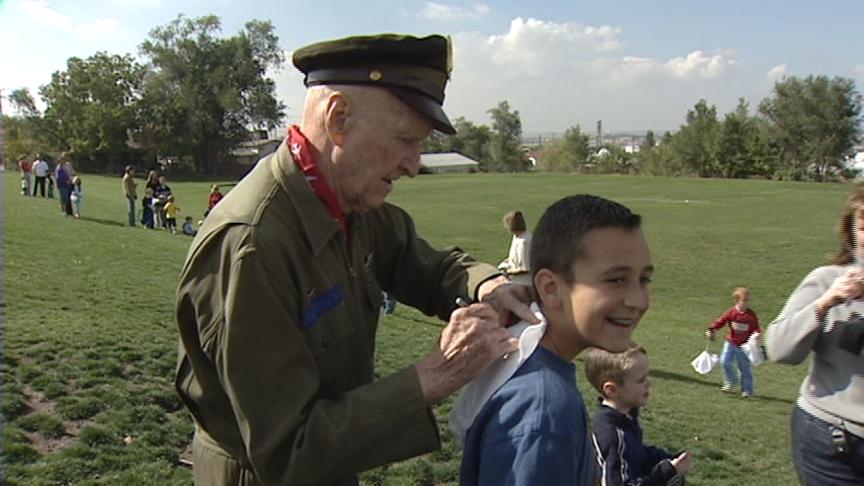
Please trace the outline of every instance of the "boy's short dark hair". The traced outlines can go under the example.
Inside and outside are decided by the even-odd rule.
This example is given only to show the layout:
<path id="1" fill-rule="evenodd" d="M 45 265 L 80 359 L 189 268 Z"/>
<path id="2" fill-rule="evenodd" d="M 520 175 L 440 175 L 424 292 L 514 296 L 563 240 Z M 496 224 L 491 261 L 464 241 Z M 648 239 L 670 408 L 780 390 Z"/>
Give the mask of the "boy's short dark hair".
<path id="1" fill-rule="evenodd" d="M 530 250 L 530 267 L 532 271 L 532 277 L 540 270 L 545 268 L 563 277 L 569 282 L 573 281 L 573 265 L 583 252 L 582 238 L 591 230 L 608 227 L 617 227 L 631 229 L 641 227 L 641 216 L 633 213 L 626 207 L 613 201 L 592 195 L 572 195 L 559 200 L 546 209 L 535 228 Z"/>
<path id="2" fill-rule="evenodd" d="M 634 356 L 641 354 L 648 356 L 646 349 L 639 344 L 619 353 L 614 353 L 598 348 L 592 348 L 586 353 L 585 360 L 585 370 L 586 378 L 599 393 L 606 398 L 603 389 L 603 384 L 607 382 L 612 382 L 618 385 L 622 385 L 626 376 L 632 368 L 635 361 Z"/>

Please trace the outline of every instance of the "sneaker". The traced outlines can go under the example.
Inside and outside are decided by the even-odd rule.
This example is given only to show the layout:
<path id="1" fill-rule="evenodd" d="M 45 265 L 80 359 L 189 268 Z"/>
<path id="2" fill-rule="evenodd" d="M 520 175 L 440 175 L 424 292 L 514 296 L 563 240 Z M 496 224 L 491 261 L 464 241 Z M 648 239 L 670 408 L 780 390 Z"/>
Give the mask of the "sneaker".
<path id="1" fill-rule="evenodd" d="M 745 391 L 746 392 L 742 392 L 741 397 L 745 399 L 751 397 L 751 394 Z"/>
<path id="2" fill-rule="evenodd" d="M 725 382 L 721 388 L 721 391 L 727 393 L 731 393 L 733 392 L 733 388 L 731 384 Z"/>

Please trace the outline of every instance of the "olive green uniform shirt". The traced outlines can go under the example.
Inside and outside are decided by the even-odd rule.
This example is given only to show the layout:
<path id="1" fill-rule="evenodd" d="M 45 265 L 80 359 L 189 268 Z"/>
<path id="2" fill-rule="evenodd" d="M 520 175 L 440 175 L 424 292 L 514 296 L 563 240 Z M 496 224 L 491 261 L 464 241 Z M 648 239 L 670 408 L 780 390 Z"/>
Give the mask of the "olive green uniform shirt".
<path id="1" fill-rule="evenodd" d="M 264 485 L 353 484 L 357 472 L 434 450 L 440 445 L 436 420 L 424 400 L 414 366 L 375 381 L 373 358 L 382 288 L 395 295 L 401 302 L 448 320 L 457 296 L 473 296 L 481 282 L 496 274 L 494 267 L 476 262 L 456 247 L 438 251 L 416 235 L 412 220 L 403 210 L 391 205 L 349 217 L 347 240 L 310 188 L 303 173 L 296 169 L 285 142 L 274 154 L 260 161 L 250 174 L 211 211 L 189 251 L 178 288 L 177 317 L 180 330 L 180 352 L 176 388 L 195 419 L 199 434 L 253 472 L 256 481 Z"/>

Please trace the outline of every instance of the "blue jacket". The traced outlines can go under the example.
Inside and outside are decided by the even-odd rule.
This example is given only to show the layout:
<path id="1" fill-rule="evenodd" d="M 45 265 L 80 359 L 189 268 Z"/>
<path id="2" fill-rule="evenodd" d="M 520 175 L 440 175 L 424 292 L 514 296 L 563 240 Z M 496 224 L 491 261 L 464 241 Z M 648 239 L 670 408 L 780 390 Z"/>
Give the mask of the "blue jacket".
<path id="1" fill-rule="evenodd" d="M 596 484 L 597 470 L 589 433 L 587 412 L 577 385 L 574 366 L 540 345 L 514 375 L 493 394 L 477 416 L 466 435 L 460 481 L 461 486 L 522 486 L 545 485 L 588 486 Z"/>
<path id="2" fill-rule="evenodd" d="M 639 423 L 639 409 L 633 409 L 629 416 L 601 403 L 593 417 L 593 431 L 595 438 L 596 453 L 602 469 L 601 486 L 636 486 L 679 485 L 683 484 L 683 477 L 678 475 L 670 460 L 675 456 L 665 450 L 657 447 L 643 445 L 643 432 Z"/>

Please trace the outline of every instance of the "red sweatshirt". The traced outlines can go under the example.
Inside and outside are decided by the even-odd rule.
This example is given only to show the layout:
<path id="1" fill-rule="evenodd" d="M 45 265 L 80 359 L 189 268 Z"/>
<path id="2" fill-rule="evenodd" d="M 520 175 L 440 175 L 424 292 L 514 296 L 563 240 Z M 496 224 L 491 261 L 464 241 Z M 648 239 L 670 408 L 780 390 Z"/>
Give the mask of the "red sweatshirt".
<path id="1" fill-rule="evenodd" d="M 733 306 L 712 323 L 709 329 L 714 330 L 718 329 L 728 324 L 730 329 L 730 334 L 726 337 L 729 342 L 739 347 L 747 341 L 754 332 L 761 332 L 756 314 L 752 309 L 748 309 L 744 312 L 739 311 L 735 306 Z"/>

